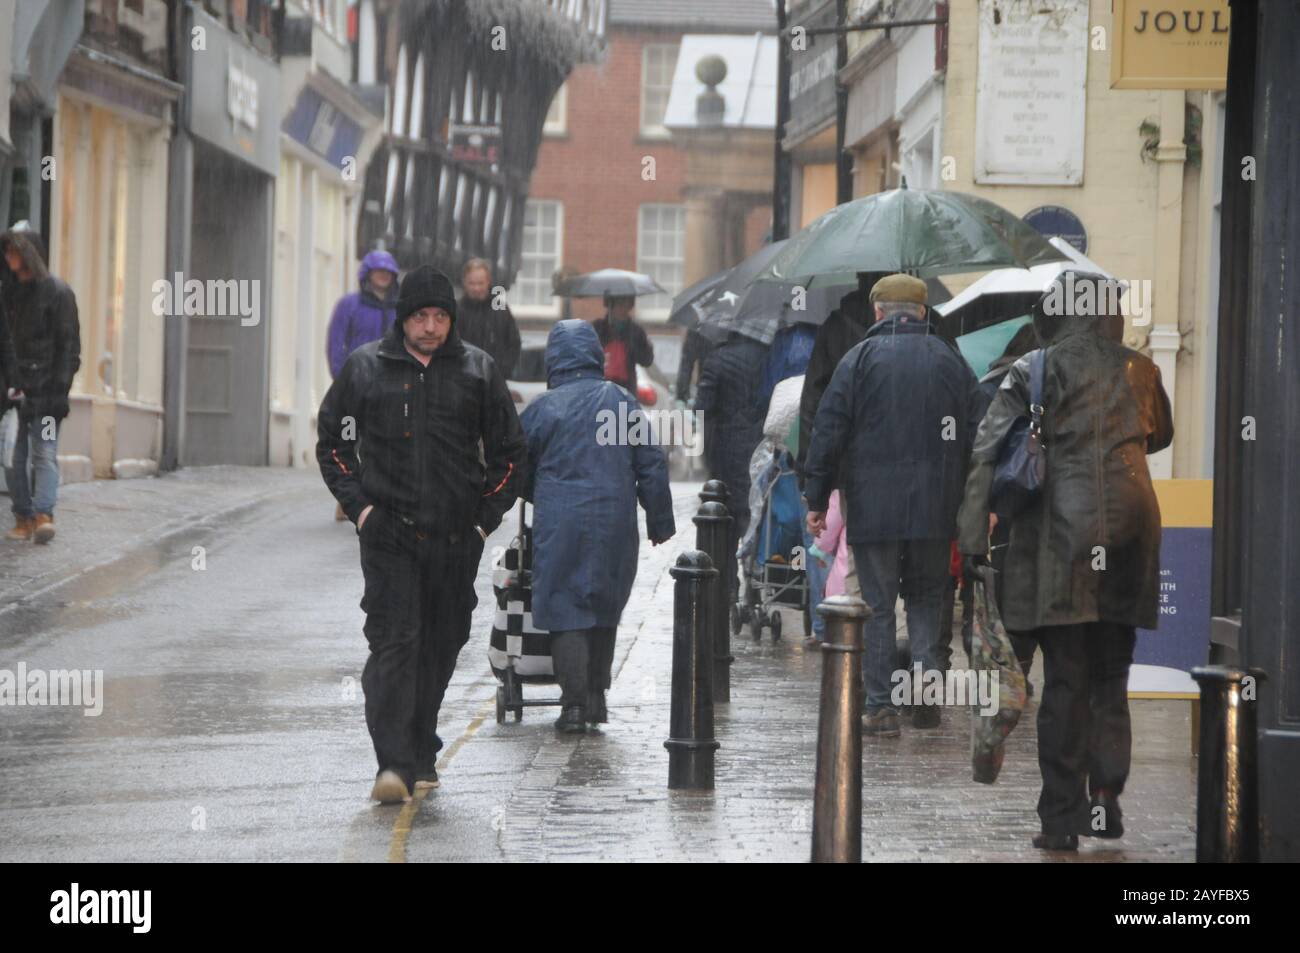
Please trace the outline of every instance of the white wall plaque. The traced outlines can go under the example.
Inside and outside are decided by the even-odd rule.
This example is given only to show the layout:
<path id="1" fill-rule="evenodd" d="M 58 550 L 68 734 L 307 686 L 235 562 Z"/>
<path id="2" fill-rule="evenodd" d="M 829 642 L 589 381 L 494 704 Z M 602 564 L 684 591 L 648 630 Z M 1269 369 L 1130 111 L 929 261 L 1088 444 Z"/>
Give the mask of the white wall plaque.
<path id="1" fill-rule="evenodd" d="M 1088 35 L 1088 0 L 980 0 L 974 181 L 984 184 L 1046 185 L 1080 185 L 1083 180 Z"/>

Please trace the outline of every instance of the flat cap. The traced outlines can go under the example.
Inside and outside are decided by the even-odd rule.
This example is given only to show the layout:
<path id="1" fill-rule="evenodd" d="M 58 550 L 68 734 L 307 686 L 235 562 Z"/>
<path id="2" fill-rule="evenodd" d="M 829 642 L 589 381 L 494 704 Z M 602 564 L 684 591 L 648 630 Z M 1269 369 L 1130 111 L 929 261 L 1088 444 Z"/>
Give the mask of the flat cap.
<path id="1" fill-rule="evenodd" d="M 873 304 L 879 302 L 905 302 L 927 305 L 927 286 L 923 280 L 904 274 L 899 273 L 886 276 L 875 283 L 870 293 L 870 300 Z"/>

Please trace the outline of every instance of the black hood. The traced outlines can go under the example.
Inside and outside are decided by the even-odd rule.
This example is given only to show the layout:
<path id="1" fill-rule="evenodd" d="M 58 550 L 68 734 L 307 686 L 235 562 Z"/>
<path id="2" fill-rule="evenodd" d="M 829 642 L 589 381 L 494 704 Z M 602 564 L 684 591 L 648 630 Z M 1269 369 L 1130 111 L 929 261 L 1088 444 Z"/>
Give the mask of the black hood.
<path id="1" fill-rule="evenodd" d="M 20 254 L 26 267 L 31 270 L 36 280 L 41 280 L 48 276 L 44 248 L 39 234 L 24 230 L 9 229 L 0 236 L 0 249 L 13 248 Z"/>
<path id="2" fill-rule="evenodd" d="M 1032 323 L 1040 341 L 1045 347 L 1073 334 L 1092 333 L 1118 340 L 1122 338 L 1123 320 L 1118 303 L 1122 288 L 1119 282 L 1088 272 L 1067 271 L 1059 275 L 1033 308 Z"/>

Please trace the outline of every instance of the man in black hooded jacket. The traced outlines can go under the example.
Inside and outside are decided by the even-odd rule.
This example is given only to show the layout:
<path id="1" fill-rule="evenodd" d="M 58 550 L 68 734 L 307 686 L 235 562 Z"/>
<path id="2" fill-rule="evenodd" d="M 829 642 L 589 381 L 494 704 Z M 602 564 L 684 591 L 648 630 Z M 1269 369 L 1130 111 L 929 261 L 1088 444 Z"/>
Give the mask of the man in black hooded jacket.
<path id="1" fill-rule="evenodd" d="M 0 392 L 0 413 L 12 405 L 18 408 L 18 438 L 11 467 L 6 469 L 6 477 L 16 524 L 8 538 L 48 543 L 55 535 L 53 514 L 59 481 L 57 446 L 59 426 L 69 413 L 69 393 L 80 362 L 81 345 L 76 297 L 68 285 L 48 272 L 40 239 L 35 233 L 16 227 L 0 235 L 0 248 L 7 268 L 0 297 L 0 320 L 6 325 L 7 337 L 0 359 L 6 389 Z"/>
<path id="2" fill-rule="evenodd" d="M 437 785 L 436 756 L 442 744 L 436 733 L 438 711 L 460 649 L 468 639 L 471 615 L 477 601 L 473 587 L 486 538 L 514 503 L 526 443 L 502 373 L 488 353 L 462 342 L 455 329 L 456 304 L 450 280 L 428 265 L 410 271 L 401 283 L 396 321 L 384 338 L 362 346 L 350 356 L 325 397 L 319 412 L 317 455 L 323 478 L 358 531 L 365 592 L 361 603 L 370 653 L 362 676 L 367 722 L 380 766 L 371 797 L 387 804 L 407 799 L 417 783 Z"/>

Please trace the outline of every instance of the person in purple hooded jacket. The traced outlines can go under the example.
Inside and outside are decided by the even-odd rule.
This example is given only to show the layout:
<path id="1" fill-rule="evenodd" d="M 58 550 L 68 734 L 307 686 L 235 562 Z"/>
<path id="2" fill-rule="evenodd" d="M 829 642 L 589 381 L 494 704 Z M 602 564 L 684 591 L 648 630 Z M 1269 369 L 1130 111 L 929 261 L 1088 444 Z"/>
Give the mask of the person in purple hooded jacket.
<path id="1" fill-rule="evenodd" d="M 327 357 L 332 378 L 337 377 L 348 357 L 358 348 L 365 344 L 383 337 L 395 319 L 398 266 L 391 253 L 375 249 L 364 256 L 358 274 L 360 290 L 343 296 L 335 306 L 329 325 L 327 341 Z M 343 521 L 347 518 L 340 505 L 334 514 L 337 521 Z"/>
<path id="2" fill-rule="evenodd" d="M 329 325 L 327 347 L 331 376 L 336 377 L 350 354 L 360 346 L 383 337 L 395 318 L 398 265 L 391 254 L 380 249 L 365 254 L 358 273 L 360 290 L 343 296 L 335 306 Z"/>

